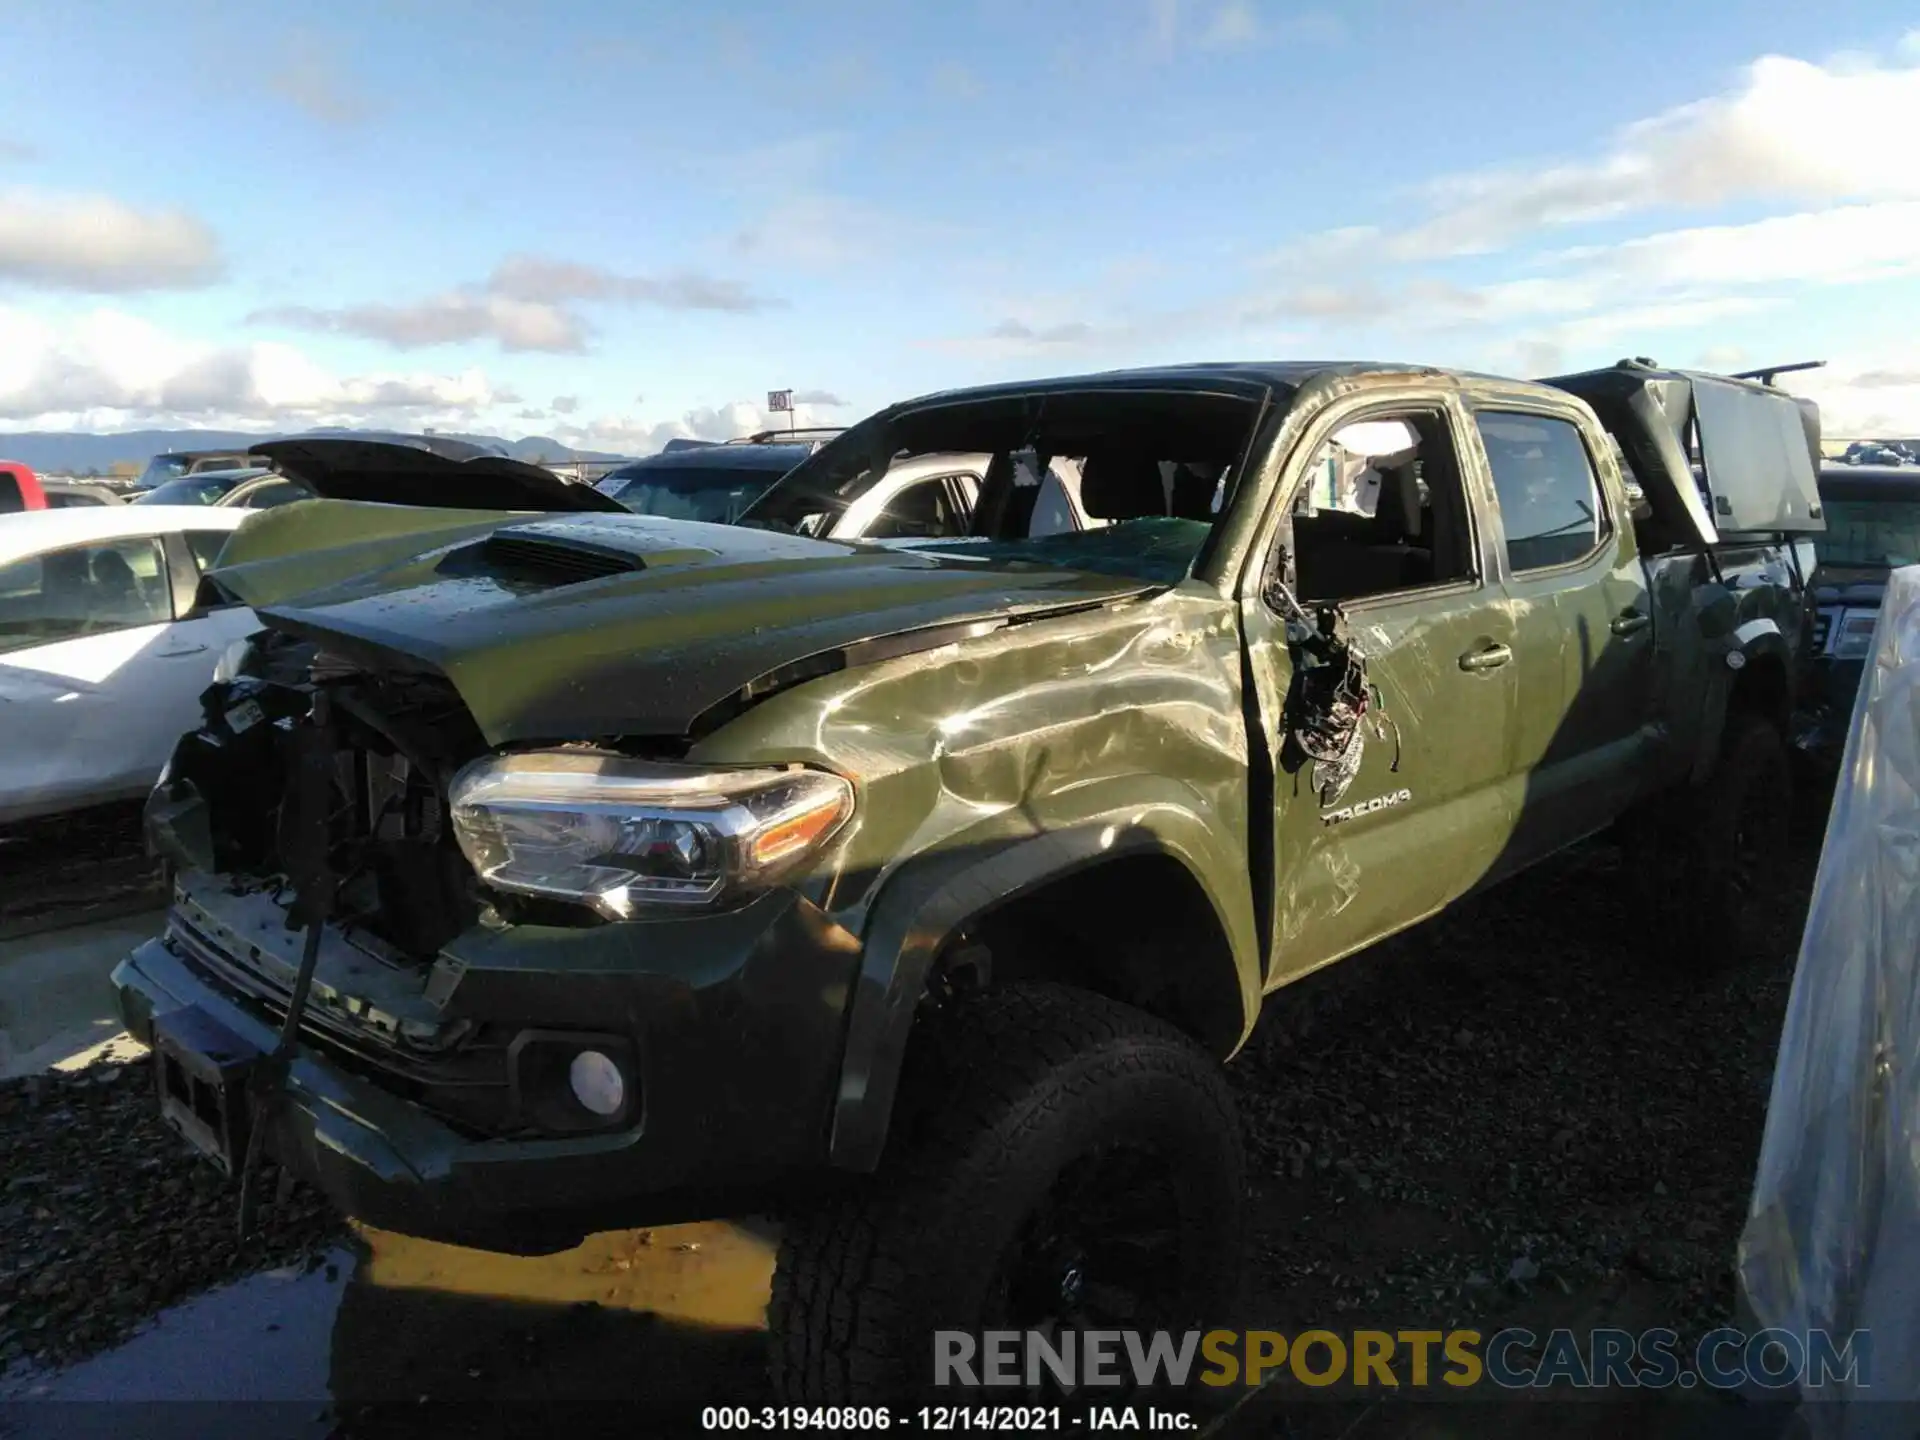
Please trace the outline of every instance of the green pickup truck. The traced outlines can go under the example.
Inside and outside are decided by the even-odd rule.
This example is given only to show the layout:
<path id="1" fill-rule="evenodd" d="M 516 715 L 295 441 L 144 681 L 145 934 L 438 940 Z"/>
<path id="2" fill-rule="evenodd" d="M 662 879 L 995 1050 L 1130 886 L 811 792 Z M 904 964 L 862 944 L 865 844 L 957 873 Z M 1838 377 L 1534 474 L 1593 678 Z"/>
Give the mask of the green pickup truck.
<path id="1" fill-rule="evenodd" d="M 1223 1316 L 1241 1267 L 1242 1142 L 1219 1066 L 1245 1042 L 1268 994 L 1624 818 L 1682 964 L 1737 951 L 1782 850 L 1789 780 L 1783 738 L 1804 631 L 1818 414 L 1765 386 L 1626 363 L 1544 384 L 1373 364 L 1207 364 L 943 393 L 889 407 L 822 447 L 727 527 L 609 513 L 596 494 L 507 461 L 412 456 L 347 440 L 262 448 L 317 495 L 251 520 L 205 582 L 201 603 L 252 605 L 263 629 L 227 656 L 149 804 L 150 834 L 177 877 L 169 925 L 114 972 L 127 1025 L 154 1044 L 161 1113 L 242 1184 L 267 1154 L 375 1226 L 521 1254 L 558 1250 L 601 1228 L 775 1211 L 784 1224 L 769 1319 L 776 1388 L 791 1399 L 888 1397 L 927 1378 L 933 1328 L 1178 1327 Z M 933 453 L 991 456 L 965 537 L 882 544 L 811 539 L 902 460 Z M 1028 525 L 1044 478 L 1067 464 L 1092 527 L 1036 537 Z"/>

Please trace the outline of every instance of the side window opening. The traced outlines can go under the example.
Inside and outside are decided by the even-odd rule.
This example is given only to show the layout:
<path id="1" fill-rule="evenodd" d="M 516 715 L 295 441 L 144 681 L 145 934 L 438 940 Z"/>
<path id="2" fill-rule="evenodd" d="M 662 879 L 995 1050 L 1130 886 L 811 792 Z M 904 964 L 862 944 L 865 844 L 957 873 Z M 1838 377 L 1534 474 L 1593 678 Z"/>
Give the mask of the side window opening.
<path id="1" fill-rule="evenodd" d="M 964 534 L 965 525 L 954 504 L 947 477 L 935 477 L 909 484 L 890 500 L 866 528 L 862 538 L 879 539 L 924 538 L 947 538 Z"/>
<path id="2" fill-rule="evenodd" d="M 1291 521 L 1297 596 L 1305 604 L 1343 602 L 1469 580 L 1475 577 L 1469 519 L 1455 454 L 1443 415 L 1423 412 L 1369 418 L 1343 427 L 1322 447 L 1296 500 Z"/>
<path id="3" fill-rule="evenodd" d="M 1503 523 L 1509 567 L 1516 573 L 1574 563 L 1597 551 L 1610 529 L 1590 455 L 1577 427 L 1566 420 L 1514 412 L 1484 411 L 1475 417 L 1487 455 Z"/>
<path id="4" fill-rule="evenodd" d="M 73 546 L 0 568 L 0 652 L 172 620 L 171 580 L 159 540 L 138 538 L 91 546 Z"/>

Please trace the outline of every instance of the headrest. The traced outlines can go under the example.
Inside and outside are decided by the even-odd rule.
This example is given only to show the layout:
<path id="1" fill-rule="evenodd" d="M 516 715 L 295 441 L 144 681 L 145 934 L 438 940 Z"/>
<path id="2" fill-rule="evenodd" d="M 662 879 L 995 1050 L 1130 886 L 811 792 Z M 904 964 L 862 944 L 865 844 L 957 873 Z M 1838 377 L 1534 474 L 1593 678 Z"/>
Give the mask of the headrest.
<path id="1" fill-rule="evenodd" d="M 133 583 L 136 577 L 128 560 L 116 550 L 103 549 L 94 553 L 91 562 L 92 577 L 95 582 L 105 584 Z"/>
<path id="2" fill-rule="evenodd" d="M 1171 513 L 1179 518 L 1211 522 L 1213 518 L 1213 501 L 1223 467 L 1210 464 L 1184 463 L 1175 467 L 1172 485 Z"/>
<path id="3" fill-rule="evenodd" d="M 1422 528 L 1422 511 L 1417 474 L 1414 464 L 1410 462 L 1380 469 L 1380 484 L 1375 514 L 1377 532 L 1388 542 L 1400 542 L 1418 538 Z"/>
<path id="4" fill-rule="evenodd" d="M 1081 483 L 1081 505 L 1090 517 L 1115 521 L 1150 516 L 1164 516 L 1167 512 L 1166 492 L 1158 462 L 1142 451 L 1128 447 L 1089 455 L 1083 467 Z"/>

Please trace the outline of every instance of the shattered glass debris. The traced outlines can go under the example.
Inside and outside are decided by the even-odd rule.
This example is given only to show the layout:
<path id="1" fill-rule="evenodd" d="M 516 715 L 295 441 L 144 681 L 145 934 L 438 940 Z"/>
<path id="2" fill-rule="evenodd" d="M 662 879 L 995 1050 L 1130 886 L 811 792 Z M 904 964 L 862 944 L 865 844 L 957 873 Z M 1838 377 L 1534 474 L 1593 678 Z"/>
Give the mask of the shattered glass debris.
<path id="1" fill-rule="evenodd" d="M 1312 786 L 1323 810 L 1338 804 L 1360 771 L 1368 732 L 1383 742 L 1391 735 L 1395 749 L 1390 771 L 1397 774 L 1401 758 L 1401 741 L 1397 724 L 1387 712 L 1383 695 L 1368 679 L 1366 654 L 1351 637 L 1340 634 L 1342 613 L 1338 607 L 1322 607 L 1313 620 L 1282 585 L 1273 587 L 1289 614 L 1287 633 L 1296 673 L 1288 711 L 1287 747 L 1298 761 L 1313 761 Z"/>

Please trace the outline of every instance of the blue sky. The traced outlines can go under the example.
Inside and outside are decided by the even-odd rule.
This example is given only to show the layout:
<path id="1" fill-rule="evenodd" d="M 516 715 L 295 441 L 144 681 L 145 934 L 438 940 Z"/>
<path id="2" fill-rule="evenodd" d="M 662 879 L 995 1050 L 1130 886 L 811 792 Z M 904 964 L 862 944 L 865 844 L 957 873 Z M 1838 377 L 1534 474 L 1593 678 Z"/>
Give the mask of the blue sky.
<path id="1" fill-rule="evenodd" d="M 642 452 L 677 434 L 727 435 L 757 424 L 770 387 L 810 396 L 802 420 L 841 421 L 906 394 L 998 378 L 1207 357 L 1370 356 L 1536 373 L 1639 354 L 1719 366 L 1818 356 L 1830 428 L 1920 428 L 1920 5 L 1701 0 L 1591 12 L 1505 2 L 1296 4 L 1275 0 L 824 1 L 807 5 L 341 3 L 309 5 L 92 3 L 0 9 L 7 96 L 0 104 L 0 428 L 375 423 L 533 433 Z"/>

